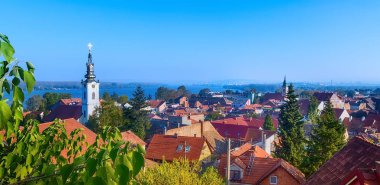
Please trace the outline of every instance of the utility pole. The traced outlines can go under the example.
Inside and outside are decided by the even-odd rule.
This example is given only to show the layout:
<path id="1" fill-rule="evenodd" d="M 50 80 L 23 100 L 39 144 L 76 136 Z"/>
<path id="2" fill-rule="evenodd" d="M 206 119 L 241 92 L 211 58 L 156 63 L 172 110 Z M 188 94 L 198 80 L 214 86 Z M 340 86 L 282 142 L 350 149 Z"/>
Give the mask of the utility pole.
<path id="1" fill-rule="evenodd" d="M 227 185 L 230 185 L 230 148 L 231 142 L 230 138 L 228 138 L 227 145 L 227 162 L 226 177 L 227 177 L 226 182 Z"/>

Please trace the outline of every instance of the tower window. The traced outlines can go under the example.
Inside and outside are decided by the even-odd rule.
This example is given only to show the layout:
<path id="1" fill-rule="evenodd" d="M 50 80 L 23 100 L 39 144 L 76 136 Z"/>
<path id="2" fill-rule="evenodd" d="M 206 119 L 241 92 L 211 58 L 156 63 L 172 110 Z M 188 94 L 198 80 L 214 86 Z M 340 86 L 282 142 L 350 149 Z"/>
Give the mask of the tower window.
<path id="1" fill-rule="evenodd" d="M 95 97 L 95 92 L 93 92 L 92 94 L 92 98 L 94 101 Z"/>

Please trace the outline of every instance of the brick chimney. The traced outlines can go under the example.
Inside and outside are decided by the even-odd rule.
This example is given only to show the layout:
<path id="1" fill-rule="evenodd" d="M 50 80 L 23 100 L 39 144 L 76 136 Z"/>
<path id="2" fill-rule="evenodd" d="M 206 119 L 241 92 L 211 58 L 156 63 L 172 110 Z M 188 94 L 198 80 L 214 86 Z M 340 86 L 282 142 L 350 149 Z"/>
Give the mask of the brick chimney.
<path id="1" fill-rule="evenodd" d="M 201 125 L 201 137 L 205 136 L 204 135 L 204 122 L 201 120 L 199 121 Z"/>

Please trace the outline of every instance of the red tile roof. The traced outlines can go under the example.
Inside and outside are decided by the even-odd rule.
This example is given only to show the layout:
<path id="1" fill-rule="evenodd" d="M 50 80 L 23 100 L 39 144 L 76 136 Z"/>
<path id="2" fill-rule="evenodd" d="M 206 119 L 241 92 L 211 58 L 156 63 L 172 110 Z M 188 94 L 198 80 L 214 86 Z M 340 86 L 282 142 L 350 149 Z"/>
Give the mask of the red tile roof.
<path id="1" fill-rule="evenodd" d="M 123 140 L 131 143 L 135 145 L 139 144 L 143 146 L 147 145 L 146 144 L 146 143 L 131 131 L 130 130 L 128 131 L 121 132 L 122 138 Z"/>
<path id="2" fill-rule="evenodd" d="M 362 168 L 373 168 L 376 161 L 380 160 L 380 146 L 370 143 L 357 137 L 355 137 L 348 142 L 346 146 L 345 146 L 339 151 L 330 159 L 324 164 L 320 167 L 318 171 L 311 175 L 305 184 L 310 185 L 324 184 L 329 185 L 333 185 L 337 184 L 343 180 L 353 169 Z"/>
<path id="3" fill-rule="evenodd" d="M 163 135 L 159 135 L 157 134 L 153 136 L 150 144 L 148 146 L 146 154 L 146 158 L 152 160 L 160 160 L 173 161 L 174 159 L 185 158 L 191 161 L 196 161 L 200 159 L 203 147 L 206 143 L 205 138 L 195 137 L 177 136 Z M 190 146 L 190 151 L 185 152 L 185 146 Z M 180 144 L 183 149 L 178 150 Z"/>
<path id="4" fill-rule="evenodd" d="M 252 151 L 255 157 L 269 158 L 267 157 L 272 158 L 270 154 L 269 154 L 264 150 L 260 147 L 256 145 L 254 146 L 253 146 L 249 143 L 245 143 L 245 144 L 241 146 L 237 149 L 231 152 L 231 155 L 236 157 L 239 156 L 246 154 L 248 151 L 248 153 L 252 153 Z"/>
<path id="5" fill-rule="evenodd" d="M 212 124 L 219 133 L 221 135 L 224 137 L 228 137 L 238 139 L 247 137 L 246 136 L 247 130 L 250 128 L 257 129 L 261 127 L 262 128 L 265 121 L 263 117 L 250 119 L 242 117 L 237 117 L 233 118 L 227 118 L 219 120 L 216 120 L 211 122 Z M 272 119 L 275 127 L 276 129 L 278 126 L 278 120 L 276 119 Z"/>
<path id="6" fill-rule="evenodd" d="M 160 100 L 150 100 L 149 102 L 148 100 L 148 105 L 152 108 L 157 108 L 166 101 Z"/>
<path id="7" fill-rule="evenodd" d="M 270 100 L 283 101 L 284 99 L 284 95 L 283 97 L 282 93 L 267 93 L 263 96 L 262 100 L 263 98 L 263 102 L 266 101 Z"/>
<path id="8" fill-rule="evenodd" d="M 304 174 L 296 168 L 284 160 L 283 159 L 271 158 L 254 157 L 252 169 L 250 175 L 248 172 L 248 166 L 250 159 L 249 155 L 237 157 L 232 157 L 231 162 L 233 163 L 236 161 L 235 158 L 239 158 L 244 165 L 237 164 L 240 168 L 245 166 L 243 180 L 242 178 L 241 183 L 246 184 L 259 184 L 268 176 L 278 168 L 282 168 L 288 172 L 288 174 L 300 183 L 303 183 L 305 180 Z M 223 155 L 220 161 L 219 168 L 219 173 L 223 176 L 225 176 L 226 160 L 226 155 Z"/>
<path id="9" fill-rule="evenodd" d="M 47 115 L 43 118 L 43 121 L 46 122 L 50 122 L 58 118 L 59 119 L 66 119 L 73 118 L 77 120 L 82 116 L 82 106 L 80 105 L 59 105 Z"/>
<path id="10" fill-rule="evenodd" d="M 68 119 L 66 119 L 62 122 L 65 128 L 67 133 L 69 134 L 76 129 L 83 129 L 83 134 L 87 135 L 86 136 L 86 143 L 87 141 L 89 145 L 93 144 L 96 140 L 96 134 L 92 131 L 79 122 L 72 118 Z M 46 123 L 42 123 L 37 126 L 39 126 L 39 130 L 41 133 L 47 128 L 54 123 L 52 122 L 48 122 Z"/>

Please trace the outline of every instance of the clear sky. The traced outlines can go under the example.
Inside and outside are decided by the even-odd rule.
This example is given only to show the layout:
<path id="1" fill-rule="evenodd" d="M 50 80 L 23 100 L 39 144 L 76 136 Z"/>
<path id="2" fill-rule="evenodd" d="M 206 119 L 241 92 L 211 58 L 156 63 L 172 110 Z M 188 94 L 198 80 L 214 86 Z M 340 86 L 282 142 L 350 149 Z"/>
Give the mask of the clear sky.
<path id="1" fill-rule="evenodd" d="M 52 0 L 41 1 L 37 0 L 3 0 L 0 7 L 1 11 L 0 32 L 8 35 L 16 50 L 16 56 L 20 61 L 31 60 L 37 68 L 36 74 L 39 81 L 79 81 L 84 77 L 87 52 L 87 42 L 93 42 L 93 54 L 97 78 L 102 81 L 125 82 L 152 82 L 175 83 L 213 81 L 231 79 L 242 79 L 254 82 L 281 82 L 284 75 L 291 81 L 306 81 L 317 82 L 333 80 L 335 82 L 360 82 L 380 83 L 380 0 L 374 0 L 238 0 L 180 0 L 164 1 L 122 0 L 118 1 L 110 0 L 97 1 L 65 0 L 58 1 Z"/>

